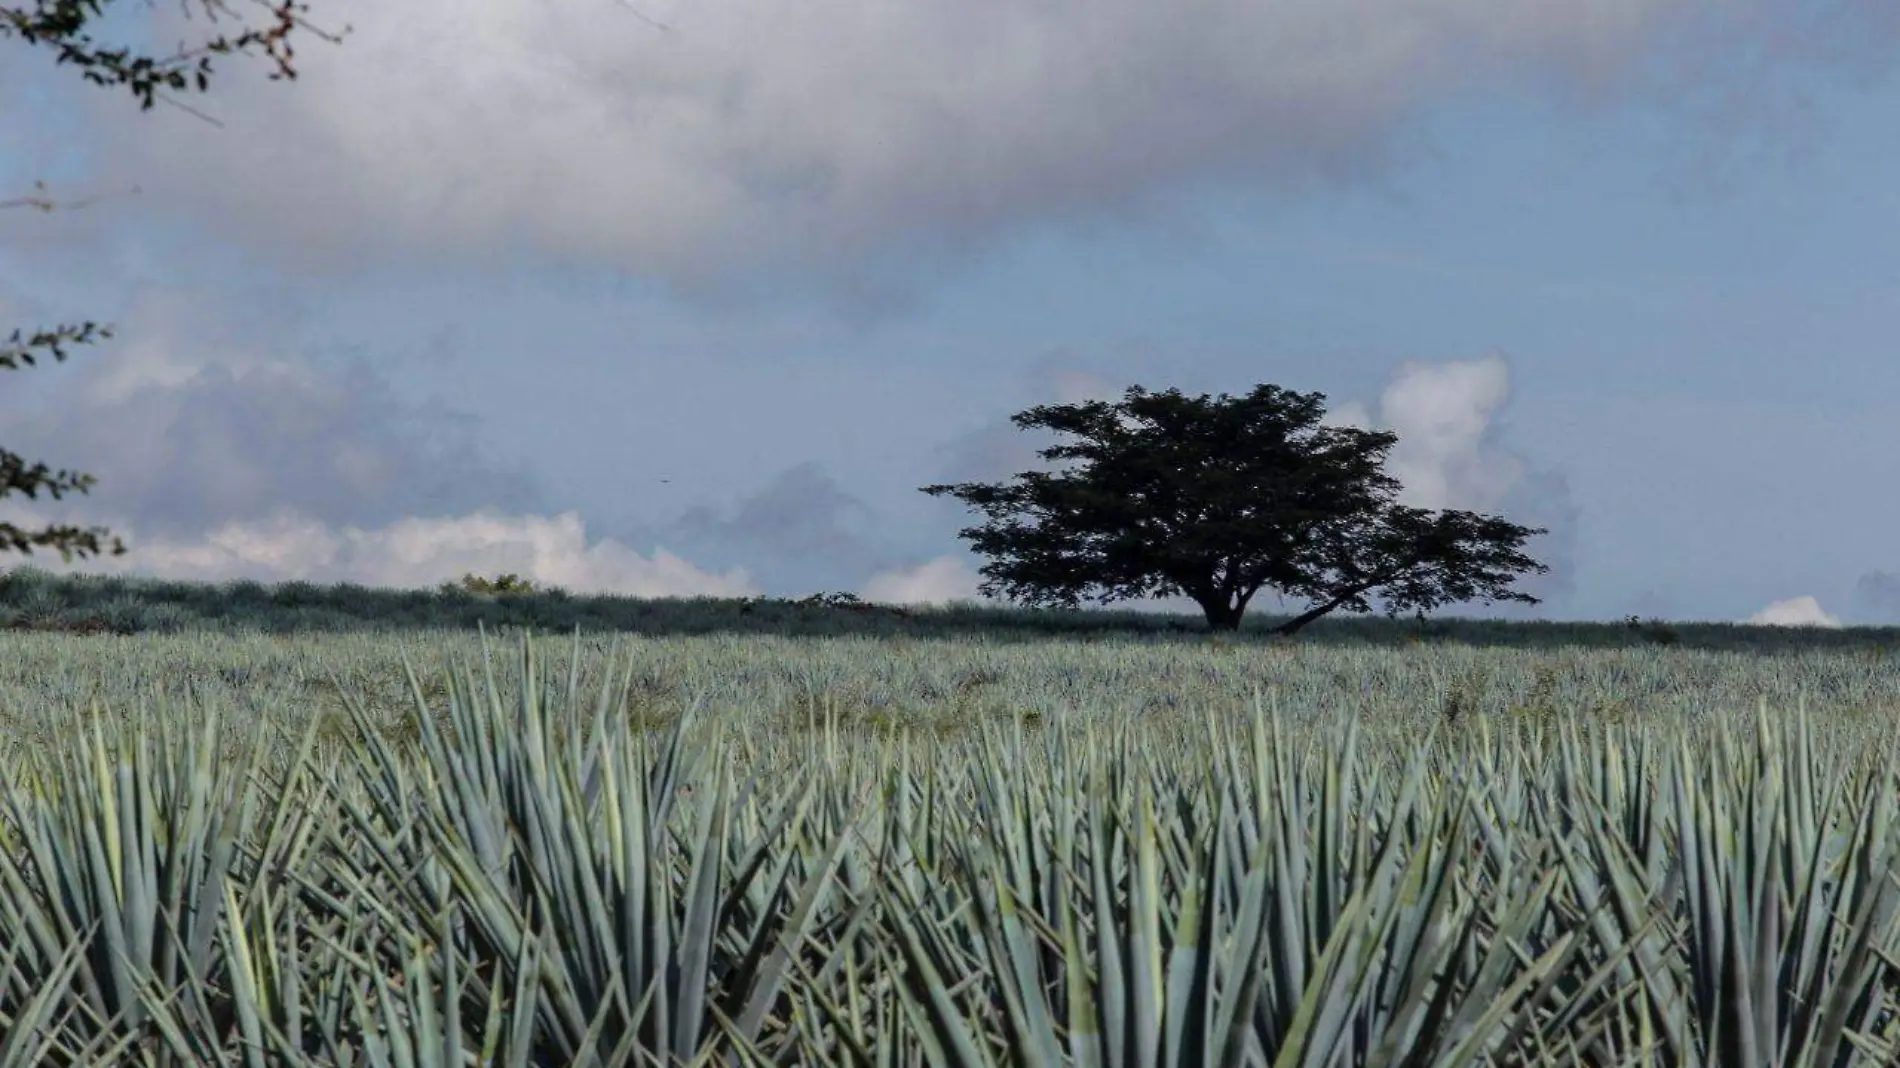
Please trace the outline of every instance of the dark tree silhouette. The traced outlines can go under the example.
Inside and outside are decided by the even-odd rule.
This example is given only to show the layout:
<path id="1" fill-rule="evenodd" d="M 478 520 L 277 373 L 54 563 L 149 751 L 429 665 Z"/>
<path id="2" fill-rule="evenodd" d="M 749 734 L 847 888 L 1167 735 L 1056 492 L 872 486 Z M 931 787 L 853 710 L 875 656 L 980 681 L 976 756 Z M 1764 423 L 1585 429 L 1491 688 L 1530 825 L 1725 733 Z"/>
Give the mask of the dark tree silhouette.
<path id="1" fill-rule="evenodd" d="M 163 57 L 99 43 L 90 31 L 116 0 L 37 0 L 30 6 L 0 4 L 0 38 L 11 38 L 51 55 L 56 64 L 75 66 L 86 80 L 103 87 L 128 89 L 147 111 L 158 98 L 177 104 L 167 91 L 204 93 L 209 91 L 213 56 L 261 54 L 274 64 L 270 79 L 295 79 L 293 33 L 302 29 L 334 42 L 341 38 L 314 28 L 302 17 L 308 6 L 289 0 L 275 4 L 254 0 L 254 5 L 268 13 L 268 24 L 209 39 L 197 47 Z M 0 345 L 0 369 L 16 370 L 44 354 L 63 362 L 69 345 L 87 344 L 113 336 L 110 328 L 87 321 L 28 332 L 16 330 Z M 42 489 L 58 500 L 69 492 L 87 493 L 96 480 L 92 476 L 65 471 L 53 472 L 43 462 L 31 465 L 18 454 L 0 447 L 0 499 L 18 492 L 34 499 Z M 34 546 L 57 548 L 64 560 L 102 553 L 106 528 L 56 525 L 31 533 L 11 523 L 0 521 L 0 550 L 31 554 Z M 29 207 L 43 212 L 85 206 L 88 201 L 57 204 L 37 182 L 34 194 L 0 200 L 0 208 Z M 227 0 L 196 0 L 211 22 L 236 15 Z M 112 555 L 125 554 L 123 542 L 112 536 Z"/>
<path id="2" fill-rule="evenodd" d="M 989 516 L 989 524 L 959 531 L 988 562 L 981 591 L 1031 605 L 1074 608 L 1092 590 L 1098 602 L 1182 594 L 1200 605 L 1212 630 L 1236 630 L 1251 598 L 1263 588 L 1310 600 L 1310 608 L 1273 630 L 1284 636 L 1333 611 L 1369 612 L 1375 593 L 1392 616 L 1474 599 L 1538 603 L 1538 598 L 1509 589 L 1515 575 L 1548 569 L 1517 551 L 1528 537 L 1546 532 L 1461 510 L 1430 511 L 1395 504 L 1399 483 L 1381 470 L 1396 434 L 1322 425 L 1324 397 L 1262 384 L 1246 397 L 1186 398 L 1177 389 L 1154 395 L 1133 386 L 1121 402 L 1036 407 L 1011 418 L 1020 428 L 1041 427 L 1083 439 L 1039 452 L 1044 459 L 1085 461 L 1073 471 L 1021 473 L 1011 485 L 971 483 L 922 487 L 927 495 L 953 495 Z"/>

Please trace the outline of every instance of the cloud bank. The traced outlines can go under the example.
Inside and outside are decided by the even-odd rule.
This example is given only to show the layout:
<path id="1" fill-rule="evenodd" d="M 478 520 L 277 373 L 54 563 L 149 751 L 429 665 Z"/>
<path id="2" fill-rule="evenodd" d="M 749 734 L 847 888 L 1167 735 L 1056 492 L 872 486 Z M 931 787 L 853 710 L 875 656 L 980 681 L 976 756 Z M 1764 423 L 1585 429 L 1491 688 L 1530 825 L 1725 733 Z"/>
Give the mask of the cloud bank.
<path id="1" fill-rule="evenodd" d="M 226 64 L 228 90 L 204 102 L 223 129 L 165 109 L 146 117 L 87 86 L 61 86 L 99 136 L 102 173 L 245 243 L 269 245 L 302 265 L 344 267 L 370 257 L 544 253 L 696 286 L 759 267 L 849 272 L 875 257 L 961 250 L 1034 224 L 1063 225 L 1162 210 L 1168 193 L 1212 182 L 1291 192 L 1376 180 L 1421 146 L 1413 122 L 1436 105 L 1473 92 L 1549 91 L 1568 101 L 1695 100 L 1722 122 L 1761 111 L 1772 71 L 1796 68 L 1884 69 L 1899 24 L 1885 0 L 1794 6 L 1774 0 L 1617 0 L 1529 5 L 1510 0 L 1204 0 L 1168 7 L 1128 0 L 1069 0 L 995 8 L 941 0 L 902 3 L 639 0 L 486 0 L 476 9 L 458 0 L 324 0 L 311 14 L 325 28 L 352 27 L 342 44 L 305 43 L 295 85 L 269 84 L 244 64 Z M 150 9 L 156 40 L 193 39 L 204 32 L 169 4 Z M 68 159 L 59 146 L 18 133 L 23 158 Z"/>
<path id="2" fill-rule="evenodd" d="M 30 458 L 95 475 L 99 482 L 90 497 L 73 498 L 72 514 L 136 522 L 147 534 L 170 538 L 289 511 L 320 521 L 371 527 L 410 517 L 453 515 L 488 507 L 520 512 L 545 508 L 540 494 L 524 471 L 483 458 L 470 419 L 434 406 L 409 406 L 363 361 L 329 362 L 304 354 L 274 354 L 268 331 L 242 329 L 217 316 L 208 301 L 175 291 L 146 290 L 117 324 L 119 336 L 100 347 L 83 349 L 68 362 L 12 372 L 5 446 Z"/>
<path id="3" fill-rule="evenodd" d="M 745 598 L 761 591 L 743 568 L 716 574 L 699 568 L 662 547 L 645 556 L 608 538 L 589 543 L 581 517 L 571 512 L 552 517 L 479 514 L 447 519 L 409 519 L 367 530 L 283 514 L 270 520 L 225 523 L 201 535 L 175 539 L 143 537 L 135 524 L 115 528 L 133 550 L 123 557 L 102 556 L 68 564 L 43 551 L 9 560 L 15 567 L 33 566 L 56 573 L 140 574 L 187 581 L 216 582 L 244 578 L 270 583 L 300 580 L 325 585 L 348 582 L 373 587 L 409 589 L 433 587 L 470 573 L 490 578 L 511 572 L 544 587 L 560 587 L 579 594 L 615 594 L 646 598 L 711 596 Z M 5 517 L 37 528 L 47 520 L 43 513 L 29 512 Z"/>
<path id="4" fill-rule="evenodd" d="M 268 338 L 234 326 L 187 293 L 146 289 L 119 324 L 119 337 L 68 362 L 16 371 L 4 400 L 7 448 L 54 468 L 83 471 L 99 479 L 91 494 L 58 501 L 0 500 L 0 517 L 31 531 L 55 522 L 107 526 L 127 543 L 128 554 L 61 561 L 57 553 L 7 554 L 0 565 L 37 567 L 58 573 L 124 573 L 213 582 L 237 578 L 427 588 L 470 572 L 486 576 L 512 572 L 544 585 L 644 597 L 749 596 L 759 589 L 745 568 L 701 569 L 658 543 L 647 556 L 612 538 L 589 541 L 578 513 L 552 515 L 532 478 L 481 456 L 470 419 L 434 406 L 407 406 L 366 363 L 271 355 Z"/>

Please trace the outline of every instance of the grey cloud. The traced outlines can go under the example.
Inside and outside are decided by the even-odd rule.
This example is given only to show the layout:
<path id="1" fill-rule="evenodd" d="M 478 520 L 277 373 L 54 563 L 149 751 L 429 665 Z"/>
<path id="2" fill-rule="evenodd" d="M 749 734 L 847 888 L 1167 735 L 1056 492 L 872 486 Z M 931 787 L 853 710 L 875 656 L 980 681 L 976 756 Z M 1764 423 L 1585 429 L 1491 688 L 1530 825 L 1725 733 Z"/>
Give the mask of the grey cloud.
<path id="1" fill-rule="evenodd" d="M 409 517 L 458 515 L 488 507 L 517 511 L 544 511 L 538 490 L 524 473 L 481 458 L 472 420 L 435 406 L 411 407 L 394 398 L 385 381 L 359 359 L 334 366 L 323 361 L 269 362 L 227 352 L 208 359 L 171 341 L 167 330 L 135 312 L 116 338 L 65 363 L 19 373 L 69 379 L 8 419 L 6 446 L 27 456 L 94 475 L 99 481 L 89 495 L 46 506 L 67 520 L 128 524 L 163 539 L 211 531 L 224 524 L 291 513 L 330 525 L 379 526 Z"/>
<path id="2" fill-rule="evenodd" d="M 937 482 L 993 481 L 1006 480 L 1026 470 L 1051 471 L 1057 466 L 1036 454 L 1058 441 L 1058 436 L 1043 430 L 1031 431 L 1017 427 L 1010 419 L 1021 410 L 1045 404 L 1071 404 L 1094 400 L 1119 401 L 1127 387 L 1077 365 L 1076 354 L 1066 349 L 1055 349 L 1037 358 L 1020 378 L 1020 400 L 978 428 L 939 444 L 937 451 L 944 459 Z M 964 505 L 948 498 L 936 498 L 950 512 L 963 513 Z"/>
<path id="3" fill-rule="evenodd" d="M 777 593 L 816 592 L 806 588 L 847 589 L 897 560 L 876 535 L 878 512 L 847 492 L 815 462 L 803 462 L 778 473 L 762 489 L 726 509 L 696 504 L 668 523 L 636 526 L 620 533 L 619 540 L 633 544 L 666 547 L 676 552 L 688 552 L 694 561 L 709 568 L 744 566 Z"/>
<path id="4" fill-rule="evenodd" d="M 1541 469 L 1527 472 L 1506 495 L 1498 511 L 1502 517 L 1525 526 L 1546 529 L 1547 533 L 1529 540 L 1522 551 L 1550 569 L 1546 573 L 1523 576 L 1514 583 L 1515 589 L 1539 598 L 1543 603 L 1533 606 L 1508 601 L 1483 607 L 1484 614 L 1501 618 L 1542 618 L 1577 592 L 1576 563 L 1582 511 L 1572 495 L 1567 476 L 1557 469 Z"/>
<path id="5" fill-rule="evenodd" d="M 860 541 L 844 529 L 845 516 L 869 516 L 874 513 L 859 499 L 847 493 L 814 462 L 805 462 L 782 471 L 761 491 L 743 500 L 723 518 L 714 508 L 694 506 L 672 525 L 683 536 L 753 544 L 796 553 L 833 553 L 858 547 Z"/>
<path id="6" fill-rule="evenodd" d="M 232 77 L 234 91 L 205 102 L 223 128 L 162 111 L 143 117 L 83 86 L 65 89 L 110 151 L 100 181 L 139 179 L 155 208 L 176 209 L 312 267 L 347 267 L 369 256 L 498 257 L 527 247 L 696 286 L 762 267 L 864 279 L 868 260 L 926 262 L 1032 223 L 1068 224 L 1156 211 L 1171 188 L 1213 181 L 1295 192 L 1377 177 L 1413 146 L 1401 136 L 1427 108 L 1469 90 L 1558 86 L 1593 102 L 1653 91 L 1671 100 L 1758 80 L 1723 57 L 1759 53 L 1787 66 L 1885 69 L 1895 29 L 1887 0 L 1832 3 L 1824 16 L 1789 16 L 1782 0 L 1613 0 L 1528 6 L 1511 0 L 1300 0 L 1271 4 L 1213 0 L 1173 8 L 1128 0 L 1074 0 L 989 11 L 946 0 L 890 6 L 835 0 L 793 5 L 642 0 L 666 30 L 606 3 L 488 0 L 476 19 L 459 0 L 328 0 L 318 20 L 354 28 L 341 45 L 307 44 L 294 86 Z M 1648 76 L 1657 44 L 1682 39 L 1715 42 L 1662 80 Z M 151 16 L 166 39 L 191 31 L 163 4 Z M 871 284 L 872 304 L 895 298 Z"/>
<path id="7" fill-rule="evenodd" d="M 1646 97 L 1702 136 L 1671 139 L 1662 146 L 1663 180 L 1679 199 L 1694 202 L 1727 193 L 1748 176 L 1765 168 L 1798 170 L 1830 132 L 1825 111 L 1817 107 L 1812 89 L 1817 76 L 1863 87 L 1891 73 L 1900 35 L 1900 6 L 1880 0 L 1825 0 L 1817 3 L 1765 3 L 1748 10 L 1749 17 L 1709 21 L 1682 41 L 1685 58 L 1674 66 L 1651 69 L 1644 78 Z"/>
<path id="8" fill-rule="evenodd" d="M 1866 608 L 1882 622 L 1893 621 L 1900 622 L 1900 574 L 1875 569 L 1860 576 L 1856 584 L 1855 599 L 1858 604 Z"/>

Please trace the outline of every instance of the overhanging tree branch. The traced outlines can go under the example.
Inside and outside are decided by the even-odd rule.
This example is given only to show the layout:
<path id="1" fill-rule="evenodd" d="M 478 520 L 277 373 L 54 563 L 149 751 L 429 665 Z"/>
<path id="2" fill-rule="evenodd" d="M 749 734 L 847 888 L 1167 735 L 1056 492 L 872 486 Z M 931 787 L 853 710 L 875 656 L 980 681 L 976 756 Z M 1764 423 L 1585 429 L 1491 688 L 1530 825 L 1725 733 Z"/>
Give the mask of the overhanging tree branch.
<path id="1" fill-rule="evenodd" d="M 270 80 L 296 79 L 294 33 L 301 30 L 335 43 L 342 37 L 316 28 L 303 16 L 309 5 L 288 0 L 273 4 L 263 0 L 251 0 L 270 15 L 268 23 L 233 36 L 218 36 L 194 48 L 183 48 L 168 56 L 142 55 L 127 47 L 111 48 L 98 43 L 88 28 L 115 0 L 36 0 L 31 9 L 18 6 L 0 6 L 0 35 L 18 37 L 28 45 L 53 50 L 56 64 L 71 64 L 81 69 L 84 79 L 104 87 L 126 87 L 141 103 L 141 110 L 149 110 L 163 90 L 207 92 L 213 72 L 212 57 L 260 52 L 273 63 Z M 196 0 L 210 22 L 216 23 L 221 16 L 239 19 L 228 0 Z M 186 0 L 180 5 L 189 18 L 191 3 Z"/>
<path id="2" fill-rule="evenodd" d="M 129 48 L 102 45 L 91 33 L 92 22 L 103 16 L 115 0 L 34 0 L 31 6 L 0 4 L 0 38 L 16 39 L 28 47 L 52 51 L 55 65 L 74 65 L 86 80 L 104 87 L 126 87 L 147 111 L 157 98 L 184 107 L 164 91 L 208 92 L 215 56 L 262 54 L 273 64 L 270 80 L 296 79 L 294 33 L 301 30 L 335 43 L 342 38 L 316 28 L 303 17 L 308 5 L 289 0 L 274 4 L 263 0 L 251 1 L 270 15 L 267 24 L 164 56 L 142 55 Z M 69 345 L 87 344 L 113 336 L 110 328 L 89 322 L 33 331 L 30 335 L 16 329 L 0 348 L 0 370 L 34 365 L 41 354 L 63 362 Z M 11 450 L 0 449 L 0 499 L 18 493 L 34 499 L 42 489 L 58 500 L 67 492 L 86 493 L 96 481 L 93 476 L 65 471 L 55 473 L 43 463 L 31 464 Z M 65 560 L 101 552 L 108 529 L 54 525 L 33 533 L 0 521 L 0 551 L 31 553 L 35 546 L 56 548 Z M 96 197 L 60 204 L 46 193 L 44 182 L 34 183 L 35 194 L 0 201 L 0 209 L 26 207 L 43 212 L 88 206 Z M 222 16 L 237 17 L 228 0 L 196 0 L 213 24 Z M 111 537 L 112 555 L 126 553 L 122 541 Z M 180 0 L 189 18 L 192 0 Z"/>

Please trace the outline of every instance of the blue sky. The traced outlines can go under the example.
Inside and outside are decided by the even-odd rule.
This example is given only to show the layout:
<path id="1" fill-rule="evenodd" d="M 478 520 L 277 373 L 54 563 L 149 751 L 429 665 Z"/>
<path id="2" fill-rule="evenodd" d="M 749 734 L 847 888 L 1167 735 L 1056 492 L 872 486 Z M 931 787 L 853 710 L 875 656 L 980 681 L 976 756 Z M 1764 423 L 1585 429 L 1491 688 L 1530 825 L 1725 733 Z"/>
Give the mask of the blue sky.
<path id="1" fill-rule="evenodd" d="M 266 83 L 258 66 L 226 63 L 211 95 L 145 114 L 12 41 L 0 41 L 0 91 L 27 104 L 0 129 L 0 197 L 101 198 L 73 211 L 0 210 L 0 323 L 110 320 L 120 335 L 65 362 L 7 375 L 0 441 L 31 458 L 99 477 L 88 498 L 0 502 L 0 519 L 108 523 L 131 544 L 128 556 L 43 568 L 425 586 L 473 570 L 637 596 L 856 593 L 889 602 L 973 599 L 982 563 L 955 534 L 975 518 L 917 488 L 936 481 L 1006 481 L 1055 440 L 1008 424 L 1014 411 L 1144 388 L 1240 394 L 1263 382 L 1326 393 L 1338 419 L 1397 431 L 1392 467 L 1414 504 L 1482 510 L 1552 530 L 1529 548 L 1553 573 L 1524 584 L 1544 605 L 1464 608 L 1478 616 L 1900 622 L 1900 154 L 1899 4 L 1628 0 L 1543 5 L 1493 0 L 1292 0 L 1157 7 L 1129 3 L 907 4 L 554 0 L 315 2 L 315 23 L 352 29 L 339 45 L 305 41 L 297 83 Z M 168 41 L 205 33 L 158 4 L 120 25 Z"/>

